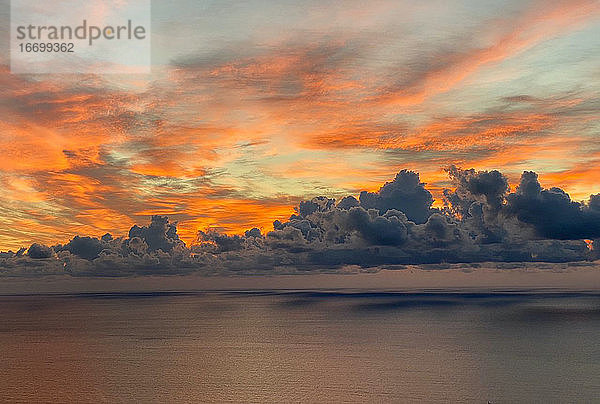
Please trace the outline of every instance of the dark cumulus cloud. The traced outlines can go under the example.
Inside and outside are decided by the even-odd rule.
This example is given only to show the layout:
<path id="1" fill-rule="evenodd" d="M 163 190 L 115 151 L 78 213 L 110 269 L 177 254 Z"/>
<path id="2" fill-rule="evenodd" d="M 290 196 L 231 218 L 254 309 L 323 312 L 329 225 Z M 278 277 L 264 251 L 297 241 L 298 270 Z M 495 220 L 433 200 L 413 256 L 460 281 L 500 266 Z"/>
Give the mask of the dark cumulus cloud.
<path id="1" fill-rule="evenodd" d="M 523 222 L 532 225 L 540 236 L 559 239 L 600 238 L 600 194 L 592 195 L 588 204 L 582 204 L 571 200 L 566 192 L 559 188 L 542 189 L 539 183 L 537 174 L 533 172 L 524 172 L 516 192 L 507 197 L 507 210 Z"/>
<path id="2" fill-rule="evenodd" d="M 401 170 L 397 175 L 393 181 L 387 183 L 376 193 L 372 193 L 364 191 L 360 193 L 360 205 L 366 209 L 376 209 L 380 214 L 384 214 L 389 210 L 393 209 L 398 210 L 404 213 L 408 219 L 416 223 L 425 223 L 432 213 L 431 206 L 434 201 L 432 194 L 428 191 L 420 181 L 417 173 L 405 170 Z"/>
<path id="3" fill-rule="evenodd" d="M 0 274 L 15 276 L 54 274 L 70 274 L 76 276 L 123 276 L 135 274 L 177 274 L 191 272 L 210 274 L 239 273 L 286 273 L 302 271 L 337 271 L 351 265 L 363 267 L 418 265 L 441 267 L 451 264 L 492 262 L 503 263 L 534 262 L 563 263 L 593 261 L 600 258 L 600 194 L 593 195 L 585 202 L 573 201 L 565 191 L 559 188 L 544 189 L 540 184 L 537 173 L 524 171 L 516 188 L 512 193 L 507 178 L 499 171 L 479 171 L 451 166 L 446 170 L 454 186 L 444 191 L 443 208 L 433 208 L 434 199 L 416 172 L 403 170 L 376 192 L 361 192 L 358 197 L 346 196 L 337 200 L 322 196 L 301 202 L 287 221 L 274 221 L 272 230 L 264 233 L 256 227 L 238 235 L 229 235 L 215 230 L 199 231 L 197 241 L 188 247 L 177 235 L 177 225 L 166 216 L 154 215 L 148 225 L 134 225 L 126 236 L 114 237 L 108 233 L 100 237 L 76 236 L 63 245 L 47 246 L 37 243 L 17 252 L 0 252 Z"/>

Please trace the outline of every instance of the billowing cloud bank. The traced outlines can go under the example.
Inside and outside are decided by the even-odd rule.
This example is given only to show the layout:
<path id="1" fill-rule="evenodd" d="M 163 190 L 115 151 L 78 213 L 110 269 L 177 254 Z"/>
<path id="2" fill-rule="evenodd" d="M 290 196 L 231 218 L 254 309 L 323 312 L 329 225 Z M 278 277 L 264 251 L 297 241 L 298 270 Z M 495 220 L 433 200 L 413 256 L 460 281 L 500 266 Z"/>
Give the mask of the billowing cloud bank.
<path id="1" fill-rule="evenodd" d="M 199 271 L 207 274 L 230 273 L 279 273 L 283 272 L 336 270 L 353 265 L 363 267 L 492 262 L 542 262 L 565 263 L 600 259 L 599 248 L 594 249 L 594 239 L 600 239 L 600 194 L 592 195 L 586 203 L 575 202 L 560 188 L 543 189 L 535 172 L 524 172 L 515 191 L 511 193 L 507 178 L 498 171 L 465 170 L 452 166 L 447 171 L 455 186 L 454 190 L 444 190 L 444 208 L 433 208 L 433 197 L 415 172 L 403 170 L 374 193 L 363 191 L 358 198 L 348 196 L 339 200 L 320 197 L 301 202 L 287 222 L 274 221 L 273 230 L 264 235 L 256 227 L 240 235 L 228 235 L 213 230 L 199 231 L 197 243 L 188 247 L 178 238 L 176 225 L 163 216 L 153 216 L 149 226 L 133 226 L 126 237 L 115 238 L 108 233 L 100 238 L 76 236 L 65 245 L 46 246 L 37 243 L 16 253 L 6 252 L 0 254 L 0 273 L 7 275 L 59 274 L 111 276 L 116 275 L 181 273 Z"/>

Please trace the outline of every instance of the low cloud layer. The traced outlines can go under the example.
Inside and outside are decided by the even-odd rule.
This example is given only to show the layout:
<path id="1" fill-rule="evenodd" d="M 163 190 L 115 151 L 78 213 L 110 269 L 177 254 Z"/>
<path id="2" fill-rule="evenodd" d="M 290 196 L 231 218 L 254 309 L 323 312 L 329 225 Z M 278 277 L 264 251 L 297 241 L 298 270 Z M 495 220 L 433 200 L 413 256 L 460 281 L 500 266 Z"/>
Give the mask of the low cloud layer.
<path id="1" fill-rule="evenodd" d="M 366 268 L 384 266 L 401 268 L 406 265 L 422 265 L 435 269 L 458 263 L 496 262 L 500 263 L 533 262 L 567 263 L 597 260 L 600 241 L 600 194 L 593 195 L 585 202 L 575 202 L 560 188 L 543 189 L 535 172 L 523 172 L 517 188 L 511 192 L 507 178 L 498 171 L 465 170 L 452 166 L 446 170 L 455 187 L 444 191 L 444 203 L 442 209 L 433 207 L 434 198 L 415 172 L 403 170 L 376 192 L 361 192 L 358 198 L 349 196 L 337 200 L 321 197 L 301 202 L 287 221 L 273 221 L 273 230 L 264 234 L 256 227 L 240 235 L 228 235 L 215 230 L 199 231 L 197 241 L 189 247 L 178 237 L 177 225 L 164 216 L 155 215 L 147 226 L 134 225 L 125 237 L 115 237 L 107 233 L 103 237 L 76 236 L 67 243 L 50 246 L 34 243 L 26 250 L 0 253 L 0 274 L 15 276 L 50 274 L 69 274 L 79 276 L 122 276 L 134 274 L 158 274 L 200 272 L 207 274 L 240 273 L 286 273 L 302 271 L 343 271 L 350 266 Z"/>

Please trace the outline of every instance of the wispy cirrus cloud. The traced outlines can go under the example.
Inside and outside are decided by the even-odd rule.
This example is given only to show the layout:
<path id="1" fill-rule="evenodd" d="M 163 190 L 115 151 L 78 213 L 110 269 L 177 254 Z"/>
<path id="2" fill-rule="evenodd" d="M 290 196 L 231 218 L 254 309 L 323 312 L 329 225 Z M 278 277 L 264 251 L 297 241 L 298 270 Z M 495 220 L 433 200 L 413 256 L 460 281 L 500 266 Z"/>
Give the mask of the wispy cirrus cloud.
<path id="1" fill-rule="evenodd" d="M 456 48 L 432 54 L 425 70 L 409 70 L 407 74 L 400 74 L 402 80 L 391 86 L 386 86 L 379 90 L 374 100 L 385 104 L 402 105 L 411 105 L 420 104 L 431 97 L 448 91 L 485 66 L 503 61 L 524 51 L 565 31 L 571 30 L 600 17 L 600 5 L 592 0 L 570 1 L 532 2 L 516 16 L 500 17 L 485 22 L 477 33 L 478 38 L 490 38 L 490 45 L 474 46 L 469 38 L 464 37 L 464 44 L 455 44 Z"/>

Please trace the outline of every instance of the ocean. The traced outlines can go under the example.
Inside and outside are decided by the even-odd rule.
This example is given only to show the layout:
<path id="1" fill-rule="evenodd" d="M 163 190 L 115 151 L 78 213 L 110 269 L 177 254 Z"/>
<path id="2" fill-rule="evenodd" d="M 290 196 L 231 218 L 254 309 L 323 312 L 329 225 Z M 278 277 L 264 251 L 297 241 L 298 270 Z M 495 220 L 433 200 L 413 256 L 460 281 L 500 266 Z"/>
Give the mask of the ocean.
<path id="1" fill-rule="evenodd" d="M 600 293 L 517 291 L 453 291 L 266 290 L 248 291 L 97 293 L 0 296 L 0 402 L 293 402 L 500 403 L 600 402 Z"/>

